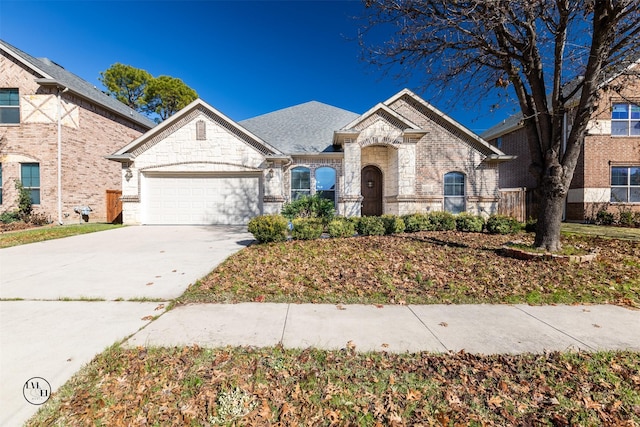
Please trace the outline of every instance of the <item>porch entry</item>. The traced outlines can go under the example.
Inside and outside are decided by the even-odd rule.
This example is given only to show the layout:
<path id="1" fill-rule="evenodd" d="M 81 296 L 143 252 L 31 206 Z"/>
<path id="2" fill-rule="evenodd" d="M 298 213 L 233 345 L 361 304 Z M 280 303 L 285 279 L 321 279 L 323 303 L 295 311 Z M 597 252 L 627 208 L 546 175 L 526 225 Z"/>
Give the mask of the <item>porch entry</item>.
<path id="1" fill-rule="evenodd" d="M 363 168 L 361 174 L 361 193 L 363 197 L 361 212 L 361 216 L 377 216 L 382 215 L 383 211 L 382 198 L 382 172 L 377 166 L 370 165 Z"/>

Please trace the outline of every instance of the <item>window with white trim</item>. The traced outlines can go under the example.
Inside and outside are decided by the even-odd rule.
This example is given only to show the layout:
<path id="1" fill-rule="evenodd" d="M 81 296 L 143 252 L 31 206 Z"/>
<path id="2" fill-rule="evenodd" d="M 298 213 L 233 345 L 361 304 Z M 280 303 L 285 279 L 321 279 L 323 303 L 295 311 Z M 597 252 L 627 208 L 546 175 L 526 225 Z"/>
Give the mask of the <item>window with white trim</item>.
<path id="1" fill-rule="evenodd" d="M 465 196 L 464 198 L 465 179 L 464 174 L 457 172 L 450 172 L 444 175 L 444 210 L 456 214 L 460 213 L 465 211 Z"/>
<path id="2" fill-rule="evenodd" d="M 20 124 L 19 92 L 19 89 L 5 88 L 0 88 L 0 124 Z"/>
<path id="3" fill-rule="evenodd" d="M 335 199 L 336 177 L 336 173 L 335 169 L 328 167 L 319 167 L 315 172 L 316 183 L 315 194 L 324 199 L 330 200 L 333 204 L 335 208 Z"/>
<path id="4" fill-rule="evenodd" d="M 640 136 L 640 105 L 632 103 L 614 103 L 612 107 L 611 126 L 611 136 Z"/>
<path id="5" fill-rule="evenodd" d="M 611 196 L 610 201 L 613 203 L 640 203 L 640 166 L 632 166 L 626 167 L 616 166 L 611 168 Z"/>
<path id="6" fill-rule="evenodd" d="M 310 196 L 311 191 L 310 169 L 305 167 L 297 167 L 291 170 L 291 200 L 293 201 L 298 199 L 304 196 Z"/>
<path id="7" fill-rule="evenodd" d="M 36 205 L 40 203 L 40 167 L 38 163 L 22 163 L 21 166 L 21 181 L 22 185 L 25 189 L 29 190 L 31 198 L 31 203 Z"/>

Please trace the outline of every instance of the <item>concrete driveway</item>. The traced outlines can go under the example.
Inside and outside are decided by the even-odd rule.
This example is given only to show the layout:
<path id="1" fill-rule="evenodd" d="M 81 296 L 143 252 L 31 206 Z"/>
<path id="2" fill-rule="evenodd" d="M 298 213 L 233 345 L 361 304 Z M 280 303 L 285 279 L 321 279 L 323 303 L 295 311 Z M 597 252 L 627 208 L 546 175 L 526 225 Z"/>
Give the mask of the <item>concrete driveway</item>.
<path id="1" fill-rule="evenodd" d="M 149 318 L 162 313 L 168 301 L 182 294 L 189 285 L 209 272 L 228 256 L 246 246 L 253 239 L 244 227 L 168 226 L 136 226 L 9 248 L 0 249 L 0 375 L 0 426 L 21 426 L 39 407 L 26 402 L 22 388 L 29 378 L 42 377 L 50 383 L 52 390 L 59 388 L 79 369 L 107 347 L 131 335 L 150 322 Z"/>

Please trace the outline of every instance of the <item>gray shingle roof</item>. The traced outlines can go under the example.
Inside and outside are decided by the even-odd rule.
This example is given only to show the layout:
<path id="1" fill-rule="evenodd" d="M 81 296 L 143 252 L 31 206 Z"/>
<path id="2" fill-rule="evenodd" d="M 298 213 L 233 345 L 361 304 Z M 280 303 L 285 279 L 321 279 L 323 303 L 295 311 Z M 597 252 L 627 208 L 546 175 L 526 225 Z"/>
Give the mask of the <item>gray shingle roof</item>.
<path id="1" fill-rule="evenodd" d="M 3 40 L 0 40 L 0 48 L 9 52 L 34 68 L 36 72 L 42 72 L 46 74 L 41 76 L 44 79 L 52 79 L 62 86 L 69 88 L 69 90 L 111 111 L 136 123 L 147 128 L 152 128 L 156 123 L 122 103 L 116 99 L 105 94 L 90 83 L 75 75 L 49 59 L 43 58 L 36 58 L 11 45 Z"/>
<path id="2" fill-rule="evenodd" d="M 311 101 L 302 104 L 279 110 L 239 122 L 239 124 L 285 154 L 292 154 L 330 152 L 335 151 L 333 144 L 333 133 L 360 116 L 358 114 L 315 101 Z"/>

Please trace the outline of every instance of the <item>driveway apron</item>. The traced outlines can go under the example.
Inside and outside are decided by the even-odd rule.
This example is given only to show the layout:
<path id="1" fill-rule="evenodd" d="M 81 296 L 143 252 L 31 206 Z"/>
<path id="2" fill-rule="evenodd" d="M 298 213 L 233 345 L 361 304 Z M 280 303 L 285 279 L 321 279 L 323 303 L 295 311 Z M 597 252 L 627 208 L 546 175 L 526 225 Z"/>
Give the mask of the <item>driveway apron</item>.
<path id="1" fill-rule="evenodd" d="M 253 240 L 244 227 L 192 226 L 134 226 L 9 248 L 0 250 L 0 371 L 0 426 L 20 426 L 39 409 L 24 398 L 23 387 L 30 378 L 39 377 L 45 379 L 54 391 L 68 380 L 77 370 L 110 345 L 131 335 L 150 322 L 153 317 L 162 313 L 168 301 L 182 294 L 189 285 L 205 275 L 230 255 L 244 247 Z"/>

